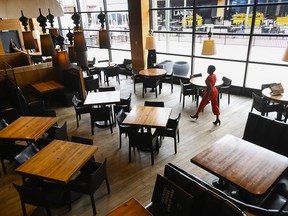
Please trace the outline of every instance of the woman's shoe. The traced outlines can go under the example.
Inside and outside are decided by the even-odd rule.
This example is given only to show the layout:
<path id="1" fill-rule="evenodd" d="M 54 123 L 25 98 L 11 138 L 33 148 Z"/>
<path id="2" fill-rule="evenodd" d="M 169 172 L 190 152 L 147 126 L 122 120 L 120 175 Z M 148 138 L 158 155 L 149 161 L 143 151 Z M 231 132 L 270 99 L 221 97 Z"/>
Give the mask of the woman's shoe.
<path id="1" fill-rule="evenodd" d="M 221 122 L 218 118 L 217 120 L 213 122 L 211 122 L 215 125 L 219 124 L 220 127 Z"/>
<path id="2" fill-rule="evenodd" d="M 192 115 L 194 116 L 190 115 L 190 116 L 192 119 L 196 119 L 197 120 L 198 119 L 198 115 L 196 114 Z"/>

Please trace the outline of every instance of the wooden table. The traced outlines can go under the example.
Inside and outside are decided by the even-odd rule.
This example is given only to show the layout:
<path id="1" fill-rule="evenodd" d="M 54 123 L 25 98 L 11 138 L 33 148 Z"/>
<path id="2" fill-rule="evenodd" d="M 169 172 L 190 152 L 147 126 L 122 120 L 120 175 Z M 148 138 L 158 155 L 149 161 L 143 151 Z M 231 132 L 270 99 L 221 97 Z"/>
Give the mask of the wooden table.
<path id="1" fill-rule="evenodd" d="M 132 198 L 131 198 L 123 204 L 118 207 L 114 210 L 106 215 L 107 216 L 144 216 L 152 216 L 152 214 L 141 205 L 136 199 Z"/>
<path id="2" fill-rule="evenodd" d="M 271 95 L 270 92 L 271 94 L 271 90 L 270 88 L 266 88 L 262 90 L 262 94 L 267 98 L 276 102 L 286 104 L 288 103 L 288 88 L 284 88 L 284 93 L 283 93 L 280 95 Z"/>
<path id="3" fill-rule="evenodd" d="M 153 77 L 162 76 L 166 74 L 167 72 L 166 70 L 157 68 L 148 68 L 150 69 L 146 69 L 139 71 L 139 74 L 145 76 Z"/>
<path id="4" fill-rule="evenodd" d="M 84 105 L 105 105 L 119 103 L 120 101 L 120 91 L 118 90 L 114 91 L 96 92 L 89 92 L 84 102 Z"/>
<path id="5" fill-rule="evenodd" d="M 59 90 L 64 89 L 64 86 L 61 84 L 53 80 L 51 80 L 47 81 L 38 83 L 36 83 L 30 85 L 40 93 L 46 93 L 55 91 Z"/>
<path id="6" fill-rule="evenodd" d="M 52 142 L 19 167 L 15 171 L 19 173 L 24 176 L 36 177 L 47 180 L 51 180 L 57 182 L 67 184 L 71 179 L 81 168 L 95 153 L 97 151 L 97 147 L 88 145 L 69 142 L 70 141 L 53 140 Z"/>
<path id="7" fill-rule="evenodd" d="M 203 151 L 198 154 L 191 159 L 191 162 L 219 177 L 237 186 L 254 195 L 263 195 L 268 191 L 281 175 L 288 166 L 288 158 L 276 153 L 246 141 L 240 138 L 228 134 Z"/>
<path id="8" fill-rule="evenodd" d="M 157 128 L 165 128 L 166 126 L 172 110 L 172 108 L 157 107 L 143 106 L 134 106 L 122 123 L 122 124 L 133 125 L 134 125 Z"/>
<path id="9" fill-rule="evenodd" d="M 51 127 L 56 123 L 57 123 L 58 118 L 56 117 L 45 117 L 25 116 L 21 116 L 16 120 L 6 127 L 0 131 L 0 139 L 22 140 L 27 141 L 34 141 L 34 142 L 38 139 Z"/>

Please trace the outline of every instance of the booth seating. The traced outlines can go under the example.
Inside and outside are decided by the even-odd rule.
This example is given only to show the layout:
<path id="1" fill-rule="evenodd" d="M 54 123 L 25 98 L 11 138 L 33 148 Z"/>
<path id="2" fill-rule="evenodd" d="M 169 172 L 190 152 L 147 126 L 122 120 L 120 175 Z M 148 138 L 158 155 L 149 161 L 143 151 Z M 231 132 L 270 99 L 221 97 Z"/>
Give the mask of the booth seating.
<path id="1" fill-rule="evenodd" d="M 62 84 L 63 84 L 65 88 L 64 89 L 60 91 L 60 96 L 59 100 L 64 103 L 65 106 L 72 106 L 72 99 L 75 94 L 77 94 L 79 95 L 79 99 L 84 99 L 83 92 L 84 81 L 83 78 L 80 73 L 82 73 L 82 71 L 78 69 L 74 68 L 71 68 L 71 69 L 63 71 L 62 78 Z M 82 82 L 83 80 L 83 86 L 82 84 L 81 80 Z"/>
<path id="2" fill-rule="evenodd" d="M 284 211 L 274 208 L 263 207 L 263 204 L 258 206 L 245 203 L 228 195 L 207 182 L 201 179 L 192 173 L 188 173 L 180 168 L 170 163 L 165 165 L 164 174 L 164 178 L 158 175 L 154 189 L 151 203 L 150 203 L 145 207 L 154 215 L 163 215 L 167 216 L 172 215 L 180 215 L 184 216 L 193 215 L 201 216 L 212 215 L 230 216 L 243 215 L 241 216 L 247 215 L 246 212 L 253 215 L 264 216 L 279 216 L 288 215 L 288 211 Z M 175 203 L 171 203 L 174 201 L 177 202 L 179 208 L 179 205 L 183 208 L 181 214 L 176 214 L 175 213 Z M 163 202 L 163 195 L 167 195 L 170 201 L 167 206 L 167 202 Z M 175 190 L 174 197 L 170 196 L 167 191 L 172 191 L 173 186 Z M 187 203 L 187 199 L 190 201 Z M 178 209 L 178 213 L 181 211 Z M 183 212 L 184 209 L 187 212 Z"/>
<path id="3" fill-rule="evenodd" d="M 275 152 L 288 157 L 288 124 L 283 122 L 266 117 L 250 112 L 248 117 L 244 131 L 243 139 Z"/>

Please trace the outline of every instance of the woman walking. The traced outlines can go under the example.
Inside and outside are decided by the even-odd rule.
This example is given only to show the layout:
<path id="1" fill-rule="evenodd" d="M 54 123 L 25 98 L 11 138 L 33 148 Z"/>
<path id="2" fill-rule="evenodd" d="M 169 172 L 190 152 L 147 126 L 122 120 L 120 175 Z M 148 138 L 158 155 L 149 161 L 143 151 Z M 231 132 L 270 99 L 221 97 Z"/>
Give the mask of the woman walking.
<path id="1" fill-rule="evenodd" d="M 221 124 L 221 122 L 219 118 L 220 113 L 219 109 L 218 98 L 218 91 L 215 85 L 217 78 L 214 72 L 216 69 L 214 65 L 209 65 L 207 71 L 208 75 L 209 74 L 205 81 L 206 85 L 206 86 L 203 91 L 202 99 L 200 103 L 199 107 L 197 111 L 194 115 L 190 115 L 190 117 L 194 119 L 198 119 L 200 111 L 201 112 L 203 112 L 203 110 L 207 104 L 211 101 L 213 114 L 216 115 L 216 119 L 213 123 L 214 125 Z"/>

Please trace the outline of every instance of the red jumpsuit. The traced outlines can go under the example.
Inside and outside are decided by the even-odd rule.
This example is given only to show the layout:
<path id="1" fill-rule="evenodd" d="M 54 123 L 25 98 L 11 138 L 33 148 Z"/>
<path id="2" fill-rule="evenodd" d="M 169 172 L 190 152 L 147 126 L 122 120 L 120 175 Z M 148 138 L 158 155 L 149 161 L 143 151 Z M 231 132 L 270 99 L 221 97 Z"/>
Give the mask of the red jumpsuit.
<path id="1" fill-rule="evenodd" d="M 215 85 L 217 78 L 215 74 L 209 74 L 205 81 L 206 85 L 211 87 L 211 91 L 207 101 L 207 94 L 209 94 L 207 86 L 205 89 L 204 87 L 202 99 L 199 106 L 197 113 L 202 112 L 206 105 L 211 101 L 213 114 L 219 116 L 220 114 L 218 100 L 218 91 Z"/>

